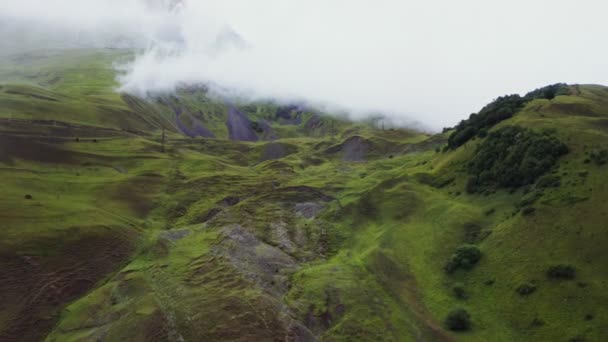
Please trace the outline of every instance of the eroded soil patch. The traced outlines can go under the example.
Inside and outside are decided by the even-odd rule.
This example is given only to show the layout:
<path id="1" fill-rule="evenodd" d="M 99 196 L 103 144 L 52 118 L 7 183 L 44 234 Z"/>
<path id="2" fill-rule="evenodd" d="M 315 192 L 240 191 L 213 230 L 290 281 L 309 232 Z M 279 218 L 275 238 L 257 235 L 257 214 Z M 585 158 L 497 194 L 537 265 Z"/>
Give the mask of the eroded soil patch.
<path id="1" fill-rule="evenodd" d="M 3 311 L 8 313 L 0 317 L 3 321 L 0 325 L 0 341 L 38 341 L 43 339 L 51 330 L 59 318 L 59 312 L 64 305 L 88 292 L 100 281 L 119 268 L 128 260 L 134 248 L 134 242 L 137 235 L 132 229 L 126 228 L 94 227 L 94 232 L 65 242 L 60 237 L 53 241 L 33 241 L 28 247 L 28 251 L 4 250 L 0 256 L 0 300 L 3 304 Z M 80 228 L 73 228 L 74 235 L 79 234 Z M 41 247 L 38 254 L 34 253 L 37 247 Z"/>

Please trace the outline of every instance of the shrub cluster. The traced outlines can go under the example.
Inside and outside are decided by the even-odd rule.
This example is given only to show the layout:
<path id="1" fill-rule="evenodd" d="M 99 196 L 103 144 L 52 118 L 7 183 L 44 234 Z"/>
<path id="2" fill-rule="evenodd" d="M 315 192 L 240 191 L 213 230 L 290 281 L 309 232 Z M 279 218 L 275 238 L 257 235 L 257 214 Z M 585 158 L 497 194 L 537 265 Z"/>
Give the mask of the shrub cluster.
<path id="1" fill-rule="evenodd" d="M 481 252 L 477 246 L 469 244 L 465 244 L 458 247 L 456 251 L 452 256 L 444 268 L 447 273 L 452 273 L 458 269 L 470 270 L 481 258 Z"/>
<path id="2" fill-rule="evenodd" d="M 570 90 L 567 84 L 562 83 L 555 84 L 536 89 L 526 94 L 525 99 L 529 101 L 536 99 L 546 99 L 550 100 L 560 95 L 570 95 Z"/>
<path id="3" fill-rule="evenodd" d="M 459 299 L 466 299 L 468 298 L 468 294 L 463 284 L 461 283 L 457 283 L 452 287 L 452 291 L 455 297 Z"/>
<path id="4" fill-rule="evenodd" d="M 521 284 L 516 290 L 516 292 L 522 296 L 526 296 L 531 294 L 535 292 L 537 288 L 537 286 L 533 284 L 529 283 L 523 283 L 525 284 Z"/>
<path id="5" fill-rule="evenodd" d="M 538 181 L 536 185 L 539 188 L 544 188 L 557 187 L 561 186 L 561 177 L 558 175 L 548 175 L 541 177 Z"/>
<path id="6" fill-rule="evenodd" d="M 253 121 L 250 123 L 250 127 L 257 133 L 260 134 L 264 132 L 264 130 L 263 126 L 259 123 L 255 121 Z"/>
<path id="7" fill-rule="evenodd" d="M 471 320 L 470 316 L 466 310 L 462 309 L 456 309 L 448 314 L 445 320 L 445 325 L 449 330 L 456 331 L 465 331 L 470 329 L 471 325 Z"/>
<path id="8" fill-rule="evenodd" d="M 592 161 L 599 166 L 603 165 L 607 163 L 608 163 L 608 150 L 604 149 L 605 150 L 593 151 L 591 152 L 589 157 L 590 157 L 591 162 Z"/>
<path id="9" fill-rule="evenodd" d="M 536 202 L 536 201 L 542 197 L 543 193 L 540 191 L 534 191 L 523 196 L 520 200 L 516 205 L 517 208 L 520 209 L 525 207 L 530 206 Z"/>
<path id="10" fill-rule="evenodd" d="M 531 323 L 530 325 L 533 327 L 540 327 L 545 325 L 545 321 L 539 318 L 534 318 Z"/>
<path id="11" fill-rule="evenodd" d="M 434 175 L 426 173 L 419 173 L 415 175 L 415 176 L 418 181 L 423 184 L 431 186 L 437 188 L 443 188 L 451 184 L 455 181 L 455 177 L 450 177 L 446 175 Z"/>
<path id="12" fill-rule="evenodd" d="M 537 131 L 516 126 L 507 126 L 489 134 L 488 138 L 478 147 L 476 155 L 469 164 L 468 171 L 473 176 L 467 184 L 467 192 L 475 192 L 478 186 L 493 185 L 504 187 L 517 187 L 533 183 L 541 176 L 552 168 L 560 157 L 568 152 L 568 148 L 549 130 Z"/>
<path id="13" fill-rule="evenodd" d="M 569 95 L 569 87 L 565 84 L 560 83 L 537 89 L 529 93 L 522 97 L 518 95 L 510 95 L 499 97 L 491 103 L 482 108 L 480 112 L 471 114 L 468 119 L 461 121 L 455 128 L 455 132 L 452 133 L 448 139 L 448 148 L 453 149 L 457 148 L 476 136 L 484 138 L 487 134 L 488 129 L 500 122 L 511 117 L 524 107 L 525 104 L 535 99 L 552 99 L 558 95 Z"/>
<path id="14" fill-rule="evenodd" d="M 367 218 L 372 218 L 376 217 L 378 213 L 378 209 L 372 197 L 372 192 L 366 192 L 359 200 L 356 205 L 355 209 L 357 214 L 358 214 L 360 219 Z"/>
<path id="15" fill-rule="evenodd" d="M 535 213 L 536 212 L 536 208 L 532 207 L 524 207 L 521 212 L 523 216 L 529 216 Z"/>
<path id="16" fill-rule="evenodd" d="M 561 265 L 557 265 L 550 267 L 547 271 L 548 278 L 549 277 L 555 279 L 574 279 L 576 275 L 576 271 L 574 267 L 570 265 L 566 265 L 560 264 Z"/>
<path id="17" fill-rule="evenodd" d="M 448 146 L 453 149 L 462 145 L 477 135 L 481 132 L 482 137 L 487 131 L 487 129 L 502 121 L 511 117 L 520 109 L 524 106 L 524 99 L 518 95 L 508 95 L 498 98 L 486 106 L 478 113 L 471 114 L 468 119 L 462 121 L 455 127 L 456 131 L 449 136 L 448 141 Z"/>

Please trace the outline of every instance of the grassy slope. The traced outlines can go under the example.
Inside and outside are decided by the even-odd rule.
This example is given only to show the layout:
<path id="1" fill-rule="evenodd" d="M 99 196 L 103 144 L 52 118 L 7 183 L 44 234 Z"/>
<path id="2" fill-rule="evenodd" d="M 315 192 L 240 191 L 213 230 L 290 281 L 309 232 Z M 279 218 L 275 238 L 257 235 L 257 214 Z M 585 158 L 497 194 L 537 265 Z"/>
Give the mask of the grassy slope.
<path id="1" fill-rule="evenodd" d="M 469 336 L 471 340 L 486 340 L 491 338 L 503 340 L 558 340 L 581 335 L 588 340 L 601 340 L 607 333 L 602 317 L 606 317 L 605 304 L 607 299 L 602 290 L 606 285 L 606 258 L 603 246 L 608 238 L 605 225 L 606 187 L 602 168 L 594 164 L 585 164 L 586 152 L 606 146 L 607 131 L 601 123 L 606 121 L 608 89 L 597 86 L 580 86 L 580 95 L 557 98 L 551 101 L 539 100 L 530 103 L 524 111 L 501 125 L 519 124 L 526 127 L 543 128 L 555 128 L 572 151 L 562 159 L 555 173 L 562 175 L 562 187 L 547 190 L 535 205 L 537 212 L 528 218 L 516 213 L 514 206 L 523 195 L 520 191 L 510 195 L 503 191 L 487 196 L 459 196 L 458 203 L 469 207 L 471 215 L 462 220 L 477 223 L 481 228 L 493 231 L 480 245 L 485 255 L 478 267 L 467 275 L 456 275 L 454 280 L 460 280 L 471 294 L 471 298 L 460 306 L 469 307 L 474 317 L 476 329 Z M 434 163 L 436 173 L 456 172 L 474 148 L 475 141 L 457 151 L 437 158 Z M 545 274 L 548 267 L 557 264 L 571 264 L 576 266 L 579 274 L 576 281 L 556 281 L 547 279 Z M 514 290 L 525 281 L 537 283 L 538 291 L 528 297 L 520 297 Z M 429 294 L 429 302 L 435 302 L 437 313 L 446 312 L 439 306 L 446 302 L 454 307 L 456 301 L 440 294 Z M 461 217 L 464 210 L 443 217 L 448 222 Z M 545 322 L 544 326 L 534 327 L 531 323 L 535 318 Z M 444 252 L 438 251 L 441 260 L 445 260 L 450 249 Z M 588 313 L 598 318 L 588 321 L 584 318 Z M 496 280 L 493 286 L 483 284 L 488 279 Z M 489 216 L 482 214 L 491 209 L 497 210 Z M 462 183 L 456 183 L 454 191 L 463 187 Z M 457 230 L 449 235 L 457 237 Z M 582 104 L 575 108 L 571 103 Z M 593 110 L 585 111 L 588 105 Z M 451 245 L 442 243 L 442 248 Z"/>
<path id="2" fill-rule="evenodd" d="M 602 340 L 606 332 L 606 246 L 605 205 L 608 194 L 602 167 L 584 163 L 585 153 L 607 144 L 608 89 L 597 86 L 580 86 L 578 95 L 531 102 L 524 111 L 503 124 L 556 128 L 572 151 L 560 160 L 561 187 L 545 191 L 533 216 L 522 217 L 514 207 L 524 194 L 501 191 L 487 195 L 468 195 L 463 191 L 466 178 L 463 168 L 479 141 L 473 141 L 450 153 L 433 152 L 446 138 L 399 131 L 382 131 L 338 121 L 337 133 L 308 138 L 300 126 L 272 124 L 292 153 L 276 161 L 261 160 L 267 143 L 240 143 L 211 139 L 187 139 L 170 132 L 167 153 L 160 153 L 158 125 L 141 120 L 112 89 L 113 81 L 105 59 L 82 53 L 66 64 L 42 59 L 20 69 L 8 65 L 0 69 L 4 84 L 0 92 L 0 118 L 13 118 L 1 124 L 0 164 L 5 186 L 0 203 L 4 273 L 21 271 L 31 259 L 40 264 L 45 277 L 33 279 L 16 276 L 1 284 L 4 304 L 0 314 L 0 331 L 4 337 L 27 331 L 34 340 L 48 335 L 48 340 L 173 340 L 234 339 L 265 340 L 313 334 L 327 340 L 469 340 L 473 341 L 562 340 L 581 335 L 590 341 Z M 484 256 L 472 271 L 446 275 L 441 269 L 456 247 L 465 240 L 465 227 L 474 225 L 491 234 L 478 243 Z M 67 256 L 74 249 L 101 250 L 122 240 L 125 247 L 110 261 L 94 254 L 79 256 L 104 270 L 94 276 L 83 271 L 79 261 Z M 465 307 L 474 319 L 472 332 L 446 333 L 441 321 L 455 307 Z M 339 145 L 355 134 L 370 141 L 366 162 L 344 162 Z M 561 262 L 577 267 L 576 281 L 547 280 L 545 269 Z M 96 127 L 62 130 L 47 122 L 28 126 L 13 119 L 62 121 Z M 324 208 L 314 219 L 295 214 L 296 206 L 311 202 Z M 420 173 L 455 181 L 442 189 L 427 185 Z M 523 282 L 536 282 L 538 290 L 526 298 L 514 291 Z M 51 287 L 64 294 L 57 303 L 35 295 Z M 461 282 L 470 296 L 465 300 L 454 298 L 451 288 Z M 223 139 L 223 116 L 218 112 L 210 127 Z M 185 105 L 202 111 L 209 107 L 184 94 Z M 265 118 L 272 109 L 261 106 L 252 118 Z M 159 122 L 170 117 L 161 107 L 153 111 Z M 38 69 L 36 80 L 24 83 L 24 75 Z M 145 133 L 135 135 L 119 130 L 125 126 Z M 108 244 L 90 246 L 90 235 Z M 24 290 L 15 285 L 21 280 L 33 283 Z M 544 322 L 542 326 L 531 325 L 535 318 Z M 41 78 L 62 79 L 45 84 Z M 120 108 L 115 116 L 106 108 Z"/>

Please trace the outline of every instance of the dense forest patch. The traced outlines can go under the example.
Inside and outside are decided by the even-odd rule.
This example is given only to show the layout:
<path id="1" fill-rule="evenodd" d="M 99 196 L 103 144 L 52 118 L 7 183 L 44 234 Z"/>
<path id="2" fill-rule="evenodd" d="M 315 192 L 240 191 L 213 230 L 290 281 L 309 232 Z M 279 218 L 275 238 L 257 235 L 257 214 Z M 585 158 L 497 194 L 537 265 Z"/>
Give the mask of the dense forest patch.
<path id="1" fill-rule="evenodd" d="M 472 176 L 467 186 L 467 192 L 475 192 L 479 186 L 517 187 L 533 183 L 553 167 L 557 162 L 559 157 L 569 152 L 567 146 L 558 139 L 552 131 L 548 130 L 537 131 L 516 126 L 508 126 L 491 133 L 487 138 L 478 148 L 475 156 L 469 164 L 468 171 Z"/>
<path id="2" fill-rule="evenodd" d="M 570 91 L 567 84 L 559 83 L 534 90 L 528 93 L 523 97 L 516 94 L 499 97 L 495 100 L 481 109 L 478 113 L 471 114 L 468 119 L 463 120 L 455 127 L 455 131 L 451 134 L 448 140 L 448 148 L 453 149 L 457 148 L 476 136 L 483 137 L 487 135 L 488 129 L 500 122 L 513 116 L 529 102 L 536 99 L 546 99 L 550 100 L 559 95 L 568 95 Z"/>

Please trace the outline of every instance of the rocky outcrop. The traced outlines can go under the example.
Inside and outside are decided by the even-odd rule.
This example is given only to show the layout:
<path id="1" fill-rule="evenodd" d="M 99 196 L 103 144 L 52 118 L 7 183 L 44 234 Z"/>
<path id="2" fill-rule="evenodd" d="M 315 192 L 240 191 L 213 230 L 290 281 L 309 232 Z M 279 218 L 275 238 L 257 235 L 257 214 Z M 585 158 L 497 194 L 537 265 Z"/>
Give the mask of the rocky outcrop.
<path id="1" fill-rule="evenodd" d="M 184 116 L 182 109 L 176 106 L 171 106 L 175 114 L 176 125 L 182 133 L 190 137 L 204 137 L 215 138 L 215 135 L 209 129 L 204 126 L 202 122 L 190 114 L 186 113 Z M 185 121 L 191 124 L 186 126 Z"/>
<path id="2" fill-rule="evenodd" d="M 234 106 L 230 106 L 228 110 L 227 122 L 226 123 L 228 129 L 229 135 L 230 140 L 237 141 L 258 141 L 258 137 L 256 133 L 252 127 L 252 122 L 241 112 Z"/>
<path id="3" fill-rule="evenodd" d="M 353 136 L 342 142 L 344 143 L 331 147 L 325 151 L 330 154 L 336 154 L 341 153 L 343 161 L 356 162 L 360 162 L 365 161 L 368 154 L 371 150 L 373 146 L 372 142 L 362 137 L 358 136 Z"/>

